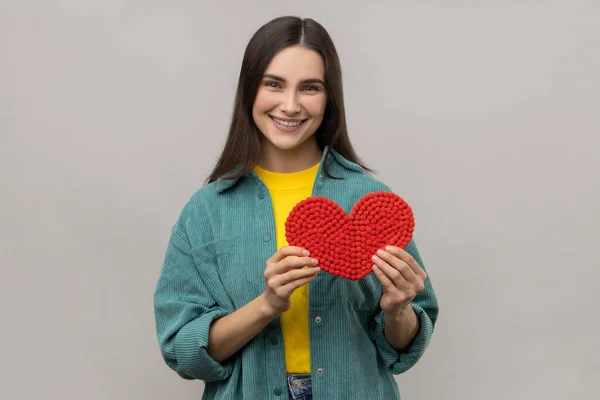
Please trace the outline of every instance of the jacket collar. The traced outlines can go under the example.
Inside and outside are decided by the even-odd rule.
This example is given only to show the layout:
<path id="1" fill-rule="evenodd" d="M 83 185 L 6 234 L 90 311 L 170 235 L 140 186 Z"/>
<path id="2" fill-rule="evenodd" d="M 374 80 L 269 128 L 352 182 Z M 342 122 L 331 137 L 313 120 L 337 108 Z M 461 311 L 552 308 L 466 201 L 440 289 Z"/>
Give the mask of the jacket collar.
<path id="1" fill-rule="evenodd" d="M 350 161 L 345 158 L 335 150 L 329 147 L 330 146 L 325 146 L 322 156 L 321 161 L 321 165 L 319 168 L 319 174 L 321 173 L 322 167 L 326 156 L 329 151 L 333 157 L 328 157 L 328 163 L 332 160 L 336 162 L 340 165 L 345 168 L 353 171 L 360 172 L 363 170 L 362 167 L 355 163 Z M 217 179 L 215 183 L 217 193 L 220 193 L 230 188 L 237 183 L 239 179 L 228 179 L 225 177 Z M 241 166 L 226 175 L 232 175 L 241 168 Z M 256 177 L 256 174 L 252 171 L 248 174 Z"/>

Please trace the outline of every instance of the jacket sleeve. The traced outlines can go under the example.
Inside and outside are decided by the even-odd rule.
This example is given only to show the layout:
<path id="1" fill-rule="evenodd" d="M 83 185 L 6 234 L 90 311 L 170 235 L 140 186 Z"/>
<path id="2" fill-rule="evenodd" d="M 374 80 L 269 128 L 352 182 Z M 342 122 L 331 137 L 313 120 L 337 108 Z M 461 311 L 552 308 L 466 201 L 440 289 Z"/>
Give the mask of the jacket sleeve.
<path id="1" fill-rule="evenodd" d="M 210 324 L 215 320 L 228 314 L 214 299 L 210 294 L 197 269 L 190 253 L 191 247 L 184 230 L 176 224 L 173 228 L 167 248 L 163 266 L 159 277 L 154 296 L 154 306 L 157 334 L 161 352 L 167 365 L 185 379 L 197 379 L 205 381 L 223 380 L 231 376 L 234 359 L 228 360 L 224 363 L 217 362 L 207 354 Z"/>
<path id="2" fill-rule="evenodd" d="M 420 359 L 428 346 L 432 336 L 439 309 L 436 297 L 429 276 L 425 282 L 425 289 L 415 297 L 411 304 L 420 322 L 420 330 L 407 349 L 400 353 L 391 346 L 384 334 L 384 313 L 379 307 L 370 327 L 370 336 L 374 343 L 381 358 L 391 373 L 398 375 L 412 368 Z M 425 271 L 425 268 L 414 240 L 411 240 L 405 249 L 420 265 Z"/>

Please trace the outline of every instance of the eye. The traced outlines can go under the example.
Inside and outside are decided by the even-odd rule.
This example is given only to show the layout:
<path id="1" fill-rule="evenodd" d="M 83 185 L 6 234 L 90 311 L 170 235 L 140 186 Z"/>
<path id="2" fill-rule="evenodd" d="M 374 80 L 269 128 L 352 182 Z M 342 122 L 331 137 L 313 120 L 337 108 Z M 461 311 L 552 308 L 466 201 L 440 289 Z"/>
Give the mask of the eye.
<path id="1" fill-rule="evenodd" d="M 305 87 L 305 90 L 310 91 L 318 91 L 320 90 L 319 87 L 310 85 Z"/>
<path id="2" fill-rule="evenodd" d="M 270 88 L 279 88 L 280 86 L 277 82 L 271 81 L 266 81 L 264 85 Z"/>

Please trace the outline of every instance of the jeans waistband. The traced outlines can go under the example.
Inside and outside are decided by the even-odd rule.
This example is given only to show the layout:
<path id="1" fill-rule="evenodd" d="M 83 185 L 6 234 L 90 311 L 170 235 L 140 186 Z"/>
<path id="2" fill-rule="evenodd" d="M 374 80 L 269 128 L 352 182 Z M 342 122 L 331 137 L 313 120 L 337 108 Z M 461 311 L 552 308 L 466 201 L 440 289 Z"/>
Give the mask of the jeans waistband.
<path id="1" fill-rule="evenodd" d="M 307 398 L 312 398 L 312 389 L 311 374 L 290 374 L 287 378 L 289 390 L 292 397 L 291 398 L 300 400 Z"/>

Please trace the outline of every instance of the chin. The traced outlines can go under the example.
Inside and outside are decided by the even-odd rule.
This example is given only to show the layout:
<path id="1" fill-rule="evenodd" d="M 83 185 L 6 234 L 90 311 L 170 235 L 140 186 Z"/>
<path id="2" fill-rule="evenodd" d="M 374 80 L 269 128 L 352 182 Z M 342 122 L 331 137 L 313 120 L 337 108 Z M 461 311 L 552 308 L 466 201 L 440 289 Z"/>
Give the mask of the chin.
<path id="1" fill-rule="evenodd" d="M 290 151 L 295 149 L 303 145 L 309 138 L 302 140 L 297 139 L 299 138 L 286 137 L 282 137 L 272 136 L 269 138 L 267 138 L 271 145 L 279 150 L 284 151 Z"/>

